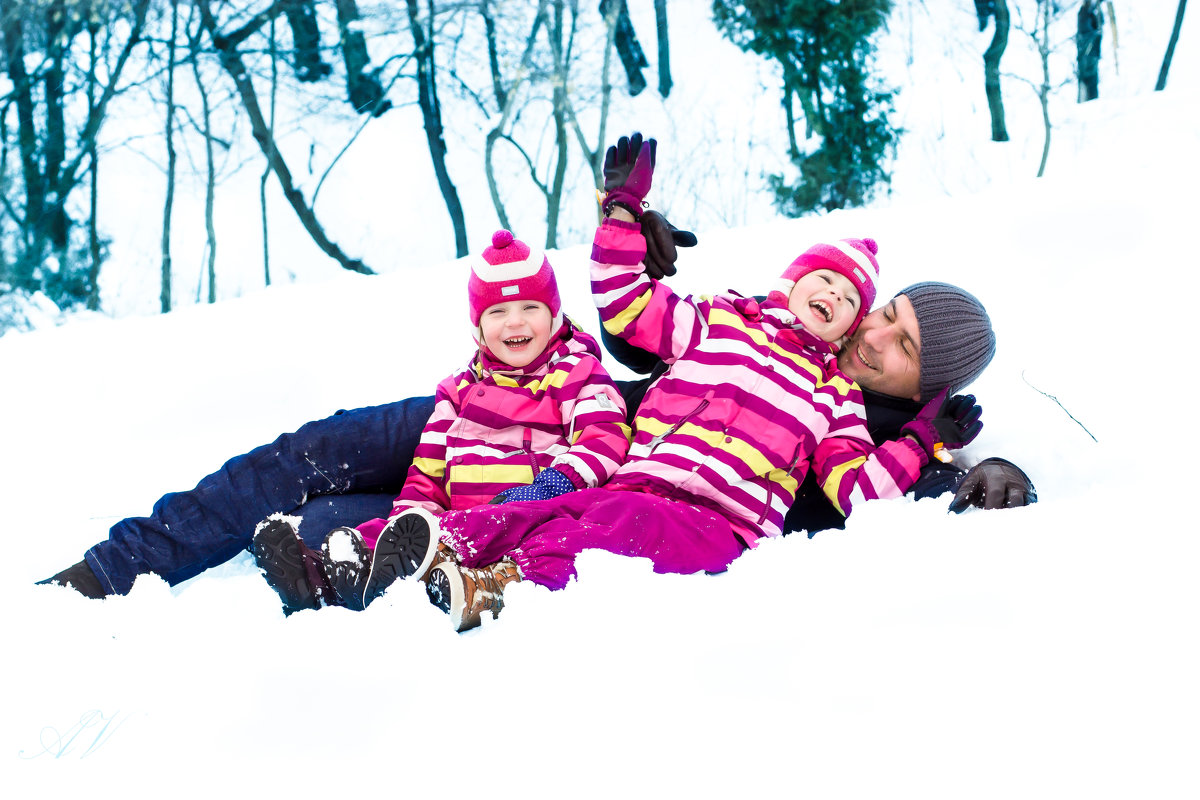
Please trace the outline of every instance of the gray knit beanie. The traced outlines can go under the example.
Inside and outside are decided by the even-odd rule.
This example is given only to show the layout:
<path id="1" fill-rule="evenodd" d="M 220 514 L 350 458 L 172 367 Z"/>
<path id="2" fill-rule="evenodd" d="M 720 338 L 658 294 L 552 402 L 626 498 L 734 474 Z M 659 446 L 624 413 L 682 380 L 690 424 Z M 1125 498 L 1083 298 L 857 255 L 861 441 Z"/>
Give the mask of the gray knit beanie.
<path id="1" fill-rule="evenodd" d="M 970 384 L 989 364 L 995 354 L 996 341 L 987 312 L 983 306 L 973 295 L 953 285 L 937 282 L 921 282 L 899 291 L 911 301 L 918 322 L 921 348 L 919 389 L 922 401 L 927 401 L 948 385 L 952 395 Z"/>

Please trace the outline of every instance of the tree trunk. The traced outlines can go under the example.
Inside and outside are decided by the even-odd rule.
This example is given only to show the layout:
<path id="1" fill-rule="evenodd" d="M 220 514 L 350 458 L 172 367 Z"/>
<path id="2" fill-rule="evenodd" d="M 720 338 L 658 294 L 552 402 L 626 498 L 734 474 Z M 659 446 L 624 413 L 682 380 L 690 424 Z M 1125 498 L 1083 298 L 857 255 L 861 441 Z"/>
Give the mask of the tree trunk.
<path id="1" fill-rule="evenodd" d="M 666 0 L 655 0 L 656 26 L 658 49 L 658 80 L 660 96 L 664 98 L 668 97 L 673 86 L 670 67 L 668 25 Z"/>
<path id="2" fill-rule="evenodd" d="M 207 302 L 211 304 L 216 302 L 216 282 L 215 269 L 217 244 L 214 217 L 216 172 L 213 145 L 213 133 L 208 91 L 201 74 L 198 58 L 200 31 L 198 28 L 194 37 L 190 38 L 191 62 L 193 75 L 201 103 L 201 111 L 202 133 L 205 145 L 206 169 L 205 216 L 208 290 L 207 295 Z"/>
<path id="3" fill-rule="evenodd" d="M 555 0 L 554 26 L 548 30 L 552 43 L 555 78 L 552 91 L 553 115 L 557 156 L 547 195 L 547 227 L 545 248 L 550 249 L 557 248 L 557 229 L 561 207 L 561 199 L 567 165 L 568 146 L 566 126 L 567 82 L 568 65 L 570 57 L 569 50 L 564 47 L 563 39 L 565 20 L 563 0 Z"/>
<path id="4" fill-rule="evenodd" d="M 1051 0 L 1038 0 L 1038 11 L 1041 18 L 1041 32 L 1035 36 L 1042 65 L 1042 82 L 1038 90 L 1038 95 L 1042 111 L 1044 130 L 1044 145 L 1037 175 L 1040 179 L 1044 174 L 1051 142 L 1051 123 L 1048 109 L 1051 90 L 1049 63 L 1049 56 L 1051 48 L 1049 37 L 1049 24 L 1051 13 L 1050 4 Z"/>
<path id="5" fill-rule="evenodd" d="M 1179 0 L 1172 32 L 1156 84 L 1155 91 L 1160 91 L 1165 88 L 1169 70 L 1175 48 L 1177 43 L 1186 6 L 1186 0 Z"/>
<path id="6" fill-rule="evenodd" d="M 615 4 L 617 8 L 616 48 L 627 76 L 630 95 L 635 96 L 645 89 L 646 82 L 641 70 L 649 65 L 637 39 L 628 11 L 626 0 L 603 0 L 601 7 L 602 13 L 607 13 L 609 4 Z"/>
<path id="7" fill-rule="evenodd" d="M 238 52 L 225 37 L 218 33 L 208 0 L 195 0 L 203 24 L 213 42 L 222 66 L 233 80 L 250 122 L 253 136 L 275 173 L 285 197 L 301 222 L 319 248 L 346 269 L 364 274 L 375 273 L 360 260 L 349 258 L 327 237 L 313 211 L 306 203 L 302 194 L 295 186 L 290 170 L 275 144 L 261 110 L 252 82 Z"/>
<path id="8" fill-rule="evenodd" d="M 174 116 L 175 110 L 174 87 L 174 76 L 176 64 L 176 41 L 178 30 L 178 0 L 171 0 L 171 19 L 170 38 L 167 44 L 168 63 L 167 68 L 165 141 L 167 154 L 167 177 L 163 217 L 162 235 L 161 288 L 160 300 L 162 313 L 168 313 L 172 306 L 172 277 L 171 230 L 176 171 L 176 153 L 174 143 Z"/>
<path id="9" fill-rule="evenodd" d="M 86 302 L 86 309 L 97 312 L 100 307 L 98 282 L 101 266 L 102 255 L 98 230 L 98 149 L 94 138 L 88 145 L 90 190 L 88 219 L 89 267 L 87 281 L 88 296 Z M 88 29 L 89 57 L 86 90 L 88 108 L 94 107 L 97 82 L 96 70 L 97 62 L 97 36 L 100 28 L 97 23 L 89 21 Z"/>
<path id="10" fill-rule="evenodd" d="M 1078 84 L 1078 102 L 1087 102 L 1098 98 L 1099 64 L 1101 53 L 1103 16 L 1099 7 L 1099 0 L 1082 0 L 1077 15 L 1077 28 L 1076 37 Z"/>
<path id="11" fill-rule="evenodd" d="M 68 252 L 69 221 L 66 209 L 67 195 L 74 184 L 68 183 L 63 171 L 66 159 L 65 84 L 64 64 L 66 53 L 66 11 L 64 0 L 53 0 L 47 10 L 47 66 L 43 81 L 44 100 L 46 107 L 46 122 L 43 172 L 47 188 L 46 237 L 62 271 L 68 268 Z"/>
<path id="12" fill-rule="evenodd" d="M 480 0 L 479 10 L 484 22 L 488 53 L 489 69 L 498 110 L 502 112 L 507 104 L 507 92 L 504 87 L 499 60 L 494 17 L 491 11 L 489 0 Z"/>
<path id="13" fill-rule="evenodd" d="M 15 98 L 18 122 L 18 148 L 25 191 L 25 205 L 23 218 L 19 219 L 21 246 L 11 272 L 13 287 L 32 291 L 37 288 L 35 275 L 44 251 L 42 235 L 45 204 L 45 187 L 40 165 L 31 78 L 25 69 L 24 28 L 20 15 L 12 12 L 3 18 L 6 70 L 13 87 L 10 94 Z"/>
<path id="14" fill-rule="evenodd" d="M 984 54 L 985 78 L 985 90 L 991 119 L 992 141 L 1005 142 L 1009 140 L 1006 128 L 1000 78 L 1000 62 L 1007 45 L 1010 22 L 1007 0 L 996 0 L 994 9 L 995 31 L 991 42 Z"/>
<path id="15" fill-rule="evenodd" d="M 333 68 L 322 60 L 320 38 L 315 9 L 315 0 L 281 0 L 282 9 L 287 17 L 294 44 L 294 71 L 299 81 L 306 82 L 315 82 L 329 75 Z M 277 10 L 273 7 L 269 10 L 273 19 Z"/>
<path id="16" fill-rule="evenodd" d="M 369 113 L 377 118 L 392 107 L 376 74 L 368 72 L 370 60 L 364 36 L 358 28 L 360 16 L 356 0 L 336 0 L 337 15 L 341 47 L 347 72 L 348 95 L 351 105 L 360 113 Z"/>
<path id="17" fill-rule="evenodd" d="M 514 114 L 519 87 L 528 77 L 529 67 L 535 47 L 536 39 L 544 20 L 546 0 L 538 0 L 538 6 L 530 32 L 527 37 L 521 59 L 515 73 L 513 85 L 504 89 L 504 101 L 501 107 L 501 119 L 488 133 L 485 138 L 485 174 L 488 184 L 489 192 L 501 226 L 507 229 L 511 229 L 502 198 L 500 196 L 493 162 L 496 141 L 505 137 L 504 130 Z M 493 73 L 494 78 L 499 78 L 499 71 Z"/>
<path id="18" fill-rule="evenodd" d="M 469 254 L 463 209 L 445 163 L 447 149 L 444 139 L 440 105 L 436 90 L 436 69 L 432 36 L 434 12 L 433 0 L 428 0 L 430 31 L 428 38 L 422 28 L 416 0 L 406 0 L 409 19 L 413 37 L 417 64 L 418 102 L 421 109 L 427 141 L 440 190 L 446 204 L 454 230 L 457 257 L 462 257 Z"/>

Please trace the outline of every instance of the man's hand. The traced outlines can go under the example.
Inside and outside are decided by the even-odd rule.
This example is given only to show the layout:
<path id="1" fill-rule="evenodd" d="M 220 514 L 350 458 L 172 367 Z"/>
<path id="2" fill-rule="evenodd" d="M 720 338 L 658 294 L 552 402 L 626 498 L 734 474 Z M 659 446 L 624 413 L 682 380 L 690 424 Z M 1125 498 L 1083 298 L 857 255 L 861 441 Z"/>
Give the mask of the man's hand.
<path id="1" fill-rule="evenodd" d="M 658 211 L 646 211 L 641 218 L 641 229 L 646 242 L 645 272 L 650 277 L 657 280 L 676 274 L 677 247 L 691 247 L 697 244 L 697 238 L 692 232 L 677 229 Z"/>
<path id="2" fill-rule="evenodd" d="M 553 468 L 547 468 L 538 473 L 531 484 L 511 488 L 502 492 L 490 501 L 490 504 L 500 504 L 511 502 L 535 501 L 550 499 L 576 490 L 575 484 L 565 474 Z"/>
<path id="3" fill-rule="evenodd" d="M 943 389 L 924 407 L 915 419 L 901 428 L 901 433 L 910 437 L 918 443 L 932 459 L 947 460 L 937 454 L 941 451 L 961 448 L 973 441 L 982 430 L 983 424 L 980 419 L 982 411 L 973 395 L 962 395 L 948 396 L 948 389 Z"/>
<path id="4" fill-rule="evenodd" d="M 1018 467 L 1005 459 L 993 457 L 984 460 L 968 471 L 961 481 L 948 510 L 958 514 L 970 507 L 993 509 L 1021 507 L 1037 502 L 1037 492 L 1029 477 Z"/>
<path id="5" fill-rule="evenodd" d="M 605 197 L 601 206 L 607 215 L 613 205 L 620 205 L 636 217 L 640 218 L 644 199 L 651 187 L 656 151 L 656 140 L 652 138 L 643 142 L 641 133 L 635 133 L 630 137 L 621 136 L 616 146 L 610 146 L 606 152 L 603 170 Z"/>

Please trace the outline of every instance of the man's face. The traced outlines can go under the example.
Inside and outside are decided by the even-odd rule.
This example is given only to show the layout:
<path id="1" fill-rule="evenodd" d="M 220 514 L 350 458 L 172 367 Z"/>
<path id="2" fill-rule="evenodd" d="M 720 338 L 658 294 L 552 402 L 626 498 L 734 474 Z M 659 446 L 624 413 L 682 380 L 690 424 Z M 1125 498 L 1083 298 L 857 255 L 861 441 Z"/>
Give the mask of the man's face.
<path id="1" fill-rule="evenodd" d="M 862 387 L 879 393 L 901 398 L 919 399 L 920 357 L 920 335 L 918 322 L 910 300 L 904 295 L 898 295 L 883 307 L 876 309 L 865 316 L 855 333 L 839 352 L 838 365 L 843 372 Z"/>

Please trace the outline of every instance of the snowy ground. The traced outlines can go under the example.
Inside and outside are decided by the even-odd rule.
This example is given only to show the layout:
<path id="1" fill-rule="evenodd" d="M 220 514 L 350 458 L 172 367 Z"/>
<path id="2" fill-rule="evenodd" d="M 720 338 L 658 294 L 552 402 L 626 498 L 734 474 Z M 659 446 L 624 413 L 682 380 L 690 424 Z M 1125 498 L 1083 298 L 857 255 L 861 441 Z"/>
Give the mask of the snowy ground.
<path id="1" fill-rule="evenodd" d="M 1173 73 L 1172 87 L 1071 109 L 1061 140 L 1074 142 L 1047 178 L 811 219 L 701 232 L 701 245 L 681 259 L 678 288 L 762 290 L 800 249 L 825 236 L 870 235 L 879 241 L 885 296 L 917 279 L 947 279 L 974 291 L 988 306 L 1001 339 L 996 361 L 976 385 L 987 427 L 962 460 L 1002 454 L 1030 472 L 1042 500 L 1028 509 L 949 516 L 942 501 L 879 501 L 857 510 L 846 531 L 772 541 L 719 576 L 655 576 L 645 562 L 585 553 L 578 582 L 559 594 L 518 583 L 500 620 L 460 637 L 414 586 L 400 585 L 361 615 L 335 608 L 285 617 L 246 555 L 174 589 L 148 576 L 128 596 L 97 602 L 33 582 L 76 560 L 118 517 L 145 513 L 162 492 L 188 487 L 227 458 L 331 411 L 426 393 L 469 349 L 460 265 L 443 263 L 373 278 L 344 274 L 154 318 L 82 319 L 61 328 L 0 338 L 0 451 L 9 547 L 1 569 L 7 670 L 0 699 L 0 774 L 11 795 L 125 797 L 373 789 L 515 797 L 585 796 L 1046 797 L 1197 797 L 1200 704 L 1196 568 L 1200 560 L 1185 401 L 1196 298 L 1195 187 L 1200 177 L 1197 71 Z M 553 254 L 567 309 L 590 328 L 586 245 Z"/>

